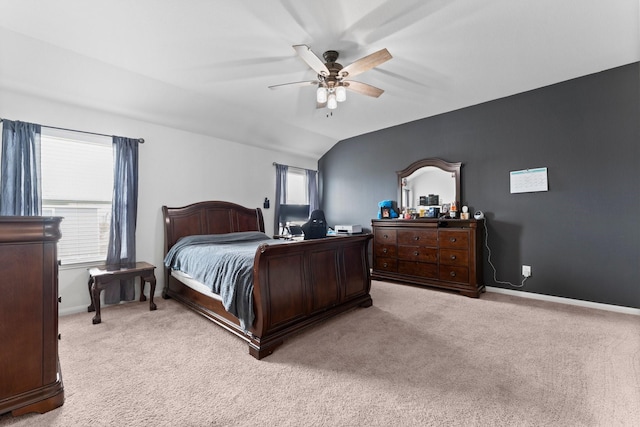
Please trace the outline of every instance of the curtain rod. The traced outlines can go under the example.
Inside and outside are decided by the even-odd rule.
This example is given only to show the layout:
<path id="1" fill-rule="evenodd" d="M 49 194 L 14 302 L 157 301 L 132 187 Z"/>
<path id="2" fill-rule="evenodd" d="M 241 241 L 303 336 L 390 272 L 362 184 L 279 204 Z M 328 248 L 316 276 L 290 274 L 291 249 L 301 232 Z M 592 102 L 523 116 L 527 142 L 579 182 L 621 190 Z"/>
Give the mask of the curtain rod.
<path id="1" fill-rule="evenodd" d="M 39 125 L 42 127 L 59 130 L 75 132 L 94 135 L 100 136 L 111 137 L 117 136 L 115 135 L 110 135 L 99 133 L 84 131 L 72 129 L 58 127 L 43 125 Z M 142 144 L 146 141 L 142 138 L 138 138 L 137 141 L 141 144 Z M 0 117 L 0 122 L 1 122 L 6 119 Z"/>
<path id="2" fill-rule="evenodd" d="M 290 168 L 307 171 L 307 170 L 311 171 L 315 171 L 317 170 L 304 168 L 293 166 L 280 164 L 281 165 L 284 166 L 286 166 Z M 273 162 L 273 164 L 274 166 L 279 165 L 279 164 L 280 163 Z"/>

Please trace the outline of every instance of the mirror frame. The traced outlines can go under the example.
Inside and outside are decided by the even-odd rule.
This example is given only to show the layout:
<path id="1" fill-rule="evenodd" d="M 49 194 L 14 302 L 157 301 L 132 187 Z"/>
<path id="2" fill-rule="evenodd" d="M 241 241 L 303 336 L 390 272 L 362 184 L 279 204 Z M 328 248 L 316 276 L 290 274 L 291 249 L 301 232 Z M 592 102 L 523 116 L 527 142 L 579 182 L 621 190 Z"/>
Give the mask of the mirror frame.
<path id="1" fill-rule="evenodd" d="M 420 168 L 430 166 L 435 167 L 447 172 L 450 172 L 455 175 L 455 201 L 460 205 L 461 197 L 461 181 L 460 174 L 462 163 L 460 162 L 451 163 L 438 158 L 426 158 L 415 162 L 408 166 L 406 169 L 396 172 L 398 177 L 398 207 L 401 212 L 406 206 L 402 206 L 402 180 L 412 174 Z"/>

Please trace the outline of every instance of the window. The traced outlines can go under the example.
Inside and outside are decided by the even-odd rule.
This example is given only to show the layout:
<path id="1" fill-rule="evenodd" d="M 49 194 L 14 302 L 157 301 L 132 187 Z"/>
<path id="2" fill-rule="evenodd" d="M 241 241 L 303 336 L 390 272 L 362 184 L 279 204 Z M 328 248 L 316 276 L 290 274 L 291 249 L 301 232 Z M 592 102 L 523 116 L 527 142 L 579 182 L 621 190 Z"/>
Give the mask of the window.
<path id="1" fill-rule="evenodd" d="M 276 201 L 276 210 L 277 214 L 274 220 L 274 229 L 279 234 L 284 234 L 288 226 L 301 221 L 306 221 L 310 213 L 309 188 L 307 174 L 306 170 L 293 167 L 286 167 L 286 188 L 282 188 L 283 177 L 279 174 L 283 172 L 282 168 L 277 168 L 276 185 L 276 193 L 278 197 Z"/>
<path id="2" fill-rule="evenodd" d="M 299 169 L 289 168 L 287 172 L 287 191 L 286 204 L 309 204 L 309 200 L 307 188 L 307 180 L 305 171 Z"/>
<path id="3" fill-rule="evenodd" d="M 62 236 L 58 245 L 58 256 L 63 264 L 105 261 L 108 247 L 113 186 L 113 153 L 111 137 L 100 137 L 81 133 L 42 128 L 41 151 L 42 215 L 62 216 L 61 230 Z"/>

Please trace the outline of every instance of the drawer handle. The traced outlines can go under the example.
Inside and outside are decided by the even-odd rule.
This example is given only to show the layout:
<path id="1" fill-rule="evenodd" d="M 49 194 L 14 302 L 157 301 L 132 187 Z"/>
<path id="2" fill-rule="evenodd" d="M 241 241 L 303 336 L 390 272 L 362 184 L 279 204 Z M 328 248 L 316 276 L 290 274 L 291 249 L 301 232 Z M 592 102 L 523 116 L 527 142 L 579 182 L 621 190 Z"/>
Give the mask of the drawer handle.
<path id="1" fill-rule="evenodd" d="M 388 237 L 387 233 L 386 235 L 385 233 L 383 236 L 384 239 L 387 239 Z"/>
<path id="2" fill-rule="evenodd" d="M 456 238 L 455 237 L 451 237 L 450 240 L 450 242 L 455 242 L 456 240 Z"/>
<path id="3" fill-rule="evenodd" d="M 451 277 L 455 277 L 456 275 L 457 274 L 453 271 L 451 271 L 450 274 Z"/>
<path id="4" fill-rule="evenodd" d="M 383 267 L 385 268 L 389 266 L 388 265 L 385 261 L 385 263 L 383 263 Z"/>
<path id="5" fill-rule="evenodd" d="M 417 241 L 421 238 L 418 236 L 414 236 L 414 240 Z"/>
<path id="6" fill-rule="evenodd" d="M 419 252 L 418 251 L 414 251 L 413 255 L 414 254 L 416 256 L 420 255 L 419 254 Z"/>
<path id="7" fill-rule="evenodd" d="M 387 248 L 383 248 L 382 252 L 386 254 L 388 251 L 388 249 Z"/>
<path id="8" fill-rule="evenodd" d="M 450 259 L 451 257 L 451 260 L 455 260 L 456 258 L 456 256 L 455 255 L 451 255 Z"/>

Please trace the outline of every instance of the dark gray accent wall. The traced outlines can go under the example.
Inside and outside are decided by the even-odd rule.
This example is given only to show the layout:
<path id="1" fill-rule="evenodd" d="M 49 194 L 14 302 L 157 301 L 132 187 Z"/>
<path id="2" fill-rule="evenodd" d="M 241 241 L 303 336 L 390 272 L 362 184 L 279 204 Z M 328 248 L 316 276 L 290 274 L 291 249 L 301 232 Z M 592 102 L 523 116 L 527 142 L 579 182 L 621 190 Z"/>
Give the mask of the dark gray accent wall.
<path id="1" fill-rule="evenodd" d="M 319 160 L 321 205 L 330 224 L 359 224 L 370 229 L 370 219 L 377 216 L 377 202 L 386 199 L 397 200 L 397 171 L 422 158 L 436 157 L 452 162 L 462 162 L 462 203 L 470 206 L 470 211 L 483 210 L 487 218 L 488 242 L 498 281 L 521 283 L 521 264 L 532 265 L 532 277 L 526 281 L 522 291 L 630 307 L 640 307 L 640 67 L 635 63 L 474 106 L 340 141 Z M 510 194 L 509 171 L 548 167 L 549 192 Z M 484 279 L 487 286 L 517 289 L 495 280 L 484 249 Z"/>

